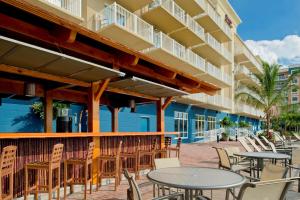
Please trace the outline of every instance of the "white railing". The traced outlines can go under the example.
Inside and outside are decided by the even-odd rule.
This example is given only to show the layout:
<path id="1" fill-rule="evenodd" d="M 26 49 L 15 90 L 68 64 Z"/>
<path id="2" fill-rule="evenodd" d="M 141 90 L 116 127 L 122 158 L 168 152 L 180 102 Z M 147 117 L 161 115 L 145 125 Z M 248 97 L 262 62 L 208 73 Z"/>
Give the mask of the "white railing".
<path id="1" fill-rule="evenodd" d="M 154 0 L 153 2 L 149 4 L 149 9 L 151 9 L 156 7 L 161 6 L 166 10 L 178 20 L 184 24 L 185 24 L 185 11 L 172 0 Z"/>
<path id="2" fill-rule="evenodd" d="M 205 60 L 201 57 L 189 49 L 188 50 L 187 48 L 186 53 L 187 58 L 186 56 L 187 63 L 188 62 L 197 68 L 203 70 L 201 71 L 205 71 Z"/>
<path id="3" fill-rule="evenodd" d="M 195 0 L 197 4 L 201 6 L 205 11 L 206 9 L 206 7 L 205 0 Z"/>
<path id="4" fill-rule="evenodd" d="M 186 15 L 186 23 L 188 28 L 196 34 L 196 35 L 204 40 L 205 40 L 205 35 L 203 27 L 196 22 L 192 17 L 187 14 Z"/>
<path id="5" fill-rule="evenodd" d="M 231 76 L 228 74 L 223 72 L 223 78 L 222 78 L 224 82 L 230 85 L 232 85 L 232 76 Z"/>
<path id="6" fill-rule="evenodd" d="M 254 116 L 258 116 L 256 117 L 262 116 L 263 118 L 264 114 L 263 111 L 260 110 L 251 106 L 244 104 L 238 104 L 236 107 L 236 111 L 239 113 L 244 113 Z"/>
<path id="7" fill-rule="evenodd" d="M 251 79 L 257 84 L 258 84 L 260 83 L 257 77 L 247 68 L 243 65 L 237 65 L 236 67 L 237 69 L 236 74 L 244 74 L 246 75 Z"/>
<path id="8" fill-rule="evenodd" d="M 222 49 L 222 54 L 226 59 L 231 61 L 232 59 L 231 60 L 232 55 L 230 51 L 228 51 L 226 47 L 222 45 L 221 47 Z"/>
<path id="9" fill-rule="evenodd" d="M 212 76 L 220 80 L 222 80 L 222 74 L 221 70 L 212 64 L 208 62 L 206 62 L 206 73 L 207 73 Z"/>
<path id="10" fill-rule="evenodd" d="M 96 31 L 108 25 L 112 24 L 116 24 L 120 26 L 128 31 L 133 33 L 146 40 L 152 43 L 153 41 L 153 26 L 148 23 L 137 16 L 116 3 L 115 1 L 114 3 L 103 9 L 100 13 L 95 15 L 95 27 Z"/>
<path id="11" fill-rule="evenodd" d="M 184 98 L 190 99 L 202 103 L 215 106 L 221 107 L 227 109 L 231 109 L 232 105 L 232 100 L 229 98 L 225 97 L 221 95 L 217 95 L 211 96 L 203 93 L 199 93 L 197 94 L 193 94 L 184 96 Z"/>
<path id="12" fill-rule="evenodd" d="M 230 52 L 219 42 L 210 34 L 208 32 L 206 35 L 206 40 L 207 44 L 217 51 L 220 54 L 226 58 L 227 60 L 231 60 L 231 56 L 232 56 Z"/>
<path id="13" fill-rule="evenodd" d="M 82 16 L 82 0 L 42 0 L 48 3 L 58 7 L 65 10 L 71 14 L 75 16 L 80 17 Z"/>
<path id="14" fill-rule="evenodd" d="M 206 9 L 208 16 L 210 16 L 210 17 L 222 30 L 227 36 L 231 38 L 231 30 L 228 24 L 227 25 L 224 21 L 223 22 L 221 17 L 210 4 L 207 4 L 207 8 Z"/>

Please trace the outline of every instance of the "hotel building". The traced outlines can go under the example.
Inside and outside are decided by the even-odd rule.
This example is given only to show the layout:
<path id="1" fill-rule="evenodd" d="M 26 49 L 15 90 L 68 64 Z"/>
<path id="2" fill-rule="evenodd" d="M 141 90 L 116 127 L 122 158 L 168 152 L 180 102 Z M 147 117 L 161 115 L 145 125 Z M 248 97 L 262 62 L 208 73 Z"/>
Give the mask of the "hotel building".
<path id="1" fill-rule="evenodd" d="M 110 0 L 23 0 L 33 6 L 46 11 L 51 15 L 61 18 L 68 22 L 78 24 L 107 39 L 134 51 L 142 53 L 145 58 L 149 58 L 159 65 L 172 70 L 177 73 L 161 72 L 163 76 L 175 79 L 180 75 L 186 75 L 215 86 L 219 90 L 210 94 L 206 93 L 193 93 L 170 99 L 172 102 L 165 111 L 165 131 L 172 132 L 180 132 L 180 136 L 184 142 L 210 141 L 215 140 L 220 128 L 220 121 L 226 116 L 230 117 L 233 122 L 246 121 L 250 123 L 253 131 L 260 130 L 260 119 L 264 116 L 262 112 L 248 105 L 235 101 L 234 97 L 237 85 L 258 84 L 253 73 L 262 73 L 260 61 L 247 47 L 237 33 L 237 27 L 242 21 L 227 0 L 118 0 L 114 1 Z M 31 106 L 38 98 L 21 98 L 17 95 L 3 95 L 1 99 L 0 113 L 5 116 L 0 119 L 0 131 L 5 132 L 39 132 L 44 128 L 39 119 L 32 115 Z M 119 114 L 118 132 L 147 132 L 156 131 L 156 103 L 138 104 L 134 112 L 129 108 L 124 107 L 118 110 Z M 86 113 L 86 107 L 80 104 L 71 104 L 73 120 L 73 131 L 78 132 L 87 130 Z M 110 132 L 115 128 L 109 123 L 114 114 L 108 107 L 103 105 L 100 109 L 101 132 Z M 117 86 L 126 90 L 133 89 L 127 84 Z M 132 62 L 139 62 L 137 59 Z M 76 74 L 72 76 L 76 78 Z"/>

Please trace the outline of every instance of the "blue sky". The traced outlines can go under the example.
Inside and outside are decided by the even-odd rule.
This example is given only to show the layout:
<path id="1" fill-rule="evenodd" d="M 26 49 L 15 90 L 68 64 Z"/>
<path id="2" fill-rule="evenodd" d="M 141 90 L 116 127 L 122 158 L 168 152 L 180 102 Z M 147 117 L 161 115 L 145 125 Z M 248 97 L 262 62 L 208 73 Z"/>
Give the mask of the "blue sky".
<path id="1" fill-rule="evenodd" d="M 269 62 L 278 62 L 282 64 L 291 64 L 300 63 L 300 0 L 229 0 L 229 1 L 242 20 L 242 22 L 238 28 L 238 32 L 242 39 L 245 40 L 247 45 L 254 53 L 259 55 Z"/>

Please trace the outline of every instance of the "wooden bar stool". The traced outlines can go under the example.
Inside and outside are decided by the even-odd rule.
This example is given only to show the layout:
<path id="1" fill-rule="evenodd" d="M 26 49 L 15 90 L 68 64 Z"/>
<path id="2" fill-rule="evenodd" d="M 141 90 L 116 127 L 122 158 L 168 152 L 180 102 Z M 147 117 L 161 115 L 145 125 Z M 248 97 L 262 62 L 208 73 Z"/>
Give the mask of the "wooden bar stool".
<path id="1" fill-rule="evenodd" d="M 164 148 L 160 147 L 160 149 L 156 139 L 155 140 L 154 146 L 154 150 L 155 156 L 154 154 L 154 159 L 157 158 L 166 158 L 168 154 L 167 152 L 168 152 L 167 148 L 166 147 L 168 146 L 162 147 Z"/>
<path id="2" fill-rule="evenodd" d="M 52 199 L 52 190 L 57 190 L 57 199 L 59 200 L 60 198 L 60 166 L 62 157 L 63 149 L 63 144 L 55 144 L 53 148 L 51 156 L 49 161 L 40 161 L 29 163 L 25 165 L 25 195 L 24 199 L 27 200 L 27 196 L 32 192 L 30 191 L 34 191 L 34 199 L 37 200 L 38 198 L 38 192 L 48 192 L 49 196 L 49 200 Z M 39 172 L 43 170 L 47 172 L 48 177 L 48 184 L 46 185 L 39 185 Z M 29 170 L 35 170 L 36 174 L 35 175 L 35 184 L 34 186 L 29 188 Z M 52 179 L 53 181 L 53 172 L 54 174 L 56 170 L 57 178 L 57 182 L 53 189 Z M 44 190 L 39 190 L 42 189 Z"/>
<path id="3" fill-rule="evenodd" d="M 14 167 L 14 163 L 15 163 L 17 147 L 15 146 L 6 146 L 8 147 L 4 147 L 2 151 L 0 163 L 0 200 L 13 200 L 13 177 L 14 171 L 13 173 Z M 9 178 L 9 182 L 8 193 L 6 193 L 2 192 L 3 186 L 4 185 L 6 185 L 7 184 L 2 182 L 3 177 L 7 177 Z"/>
<path id="4" fill-rule="evenodd" d="M 120 155 L 122 163 L 122 170 L 125 170 L 125 168 L 128 172 L 135 173 L 135 174 L 137 178 L 137 166 L 138 150 L 137 152 L 138 148 L 138 145 L 136 145 L 136 147 L 133 152 L 121 152 L 121 155 Z M 129 168 L 129 163 L 131 163 L 131 165 Z"/>
<path id="5" fill-rule="evenodd" d="M 153 169 L 154 167 L 155 150 L 156 144 L 156 140 L 153 140 L 153 142 L 151 148 L 152 149 L 146 150 L 142 150 L 141 147 L 141 143 L 139 139 L 139 141 L 137 153 L 137 177 L 135 178 L 139 179 L 139 175 L 141 170 L 149 169 Z"/>
<path id="6" fill-rule="evenodd" d="M 172 145 L 168 146 L 167 150 L 168 148 L 169 156 L 167 157 L 171 157 L 171 152 L 174 151 L 175 151 L 176 155 L 176 157 L 178 157 L 179 159 L 180 153 L 180 148 L 182 141 L 183 140 L 179 137 L 177 140 L 177 143 L 175 147 L 170 146 Z"/>
<path id="7" fill-rule="evenodd" d="M 83 184 L 85 188 L 84 189 L 84 200 L 88 199 L 87 198 L 87 184 L 90 183 L 90 195 L 92 192 L 92 178 L 93 180 L 92 172 L 93 152 L 94 152 L 95 144 L 96 143 L 93 142 L 89 143 L 88 152 L 87 150 L 86 158 L 71 158 L 64 161 L 64 199 L 66 199 L 67 185 L 70 184 L 70 190 L 72 194 L 73 192 L 73 187 L 74 183 L 79 184 Z M 82 178 L 75 179 L 73 172 L 71 178 L 68 179 L 68 166 L 71 164 L 73 171 L 76 165 L 82 166 L 84 170 L 84 176 L 82 181 Z"/>
<path id="8" fill-rule="evenodd" d="M 97 192 L 100 186 L 101 187 L 103 177 L 104 178 L 115 178 L 115 190 L 118 188 L 116 187 L 120 185 L 121 177 L 121 171 L 122 165 L 120 157 L 122 146 L 122 141 L 120 141 L 119 144 L 116 154 L 117 155 L 100 155 L 98 158 L 98 165 L 99 169 L 97 171 Z"/>

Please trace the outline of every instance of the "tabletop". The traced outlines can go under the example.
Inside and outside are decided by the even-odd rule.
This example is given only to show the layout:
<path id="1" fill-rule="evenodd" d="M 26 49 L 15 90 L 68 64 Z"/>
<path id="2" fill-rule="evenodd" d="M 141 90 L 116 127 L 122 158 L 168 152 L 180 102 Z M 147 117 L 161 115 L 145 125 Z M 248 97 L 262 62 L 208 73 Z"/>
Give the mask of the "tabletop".
<path id="1" fill-rule="evenodd" d="M 185 189 L 195 190 L 200 189 L 221 189 L 232 188 L 237 187 L 241 185 L 246 181 L 245 177 L 237 173 L 226 170 L 211 168 L 182 167 L 175 167 L 173 168 L 165 168 L 152 171 L 148 173 L 147 178 L 151 181 L 157 184 L 176 188 Z"/>
<path id="2" fill-rule="evenodd" d="M 266 152 L 243 152 L 241 153 L 236 153 L 235 155 L 244 157 L 255 158 L 272 159 L 290 159 L 290 156 L 285 154 L 280 153 Z"/>

